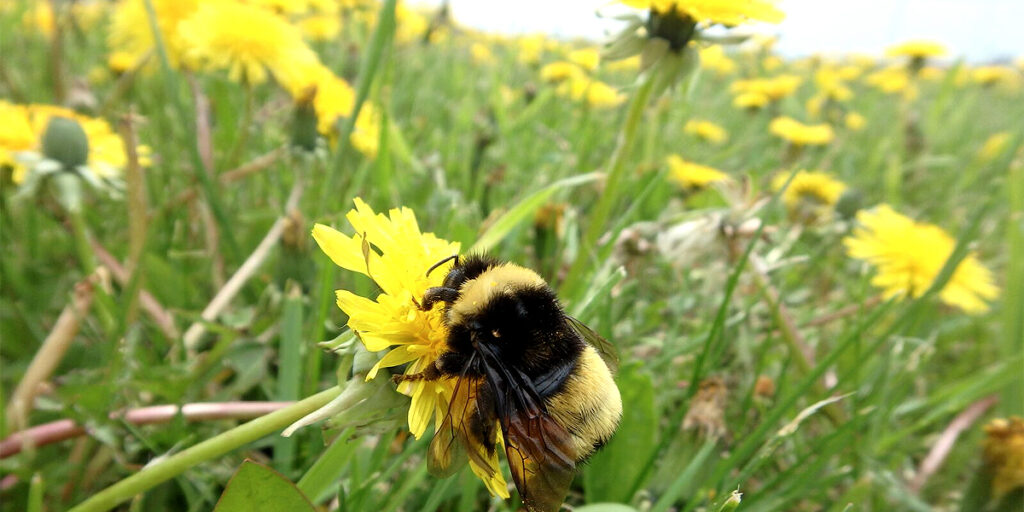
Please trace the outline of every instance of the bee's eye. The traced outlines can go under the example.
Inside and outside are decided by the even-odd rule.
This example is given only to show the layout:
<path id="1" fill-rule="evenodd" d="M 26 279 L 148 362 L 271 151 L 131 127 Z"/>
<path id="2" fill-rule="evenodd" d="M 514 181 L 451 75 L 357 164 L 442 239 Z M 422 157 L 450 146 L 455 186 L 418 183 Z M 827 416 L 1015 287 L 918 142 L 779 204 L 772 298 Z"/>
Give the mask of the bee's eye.
<path id="1" fill-rule="evenodd" d="M 491 333 L 492 337 L 497 338 L 501 338 L 501 332 L 497 329 L 495 329 L 491 331 Z"/>

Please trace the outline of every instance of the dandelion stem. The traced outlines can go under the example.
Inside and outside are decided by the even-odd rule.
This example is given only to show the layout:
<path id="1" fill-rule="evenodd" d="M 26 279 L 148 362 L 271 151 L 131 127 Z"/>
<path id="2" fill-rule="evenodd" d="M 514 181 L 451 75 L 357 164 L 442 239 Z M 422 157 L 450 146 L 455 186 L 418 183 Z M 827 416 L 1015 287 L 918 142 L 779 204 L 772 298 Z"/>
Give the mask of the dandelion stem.
<path id="1" fill-rule="evenodd" d="M 590 258 L 598 239 L 604 231 L 607 221 L 616 202 L 622 194 L 621 188 L 626 169 L 626 162 L 632 148 L 646 106 L 650 98 L 655 80 L 653 74 L 644 78 L 639 88 L 634 94 L 622 130 L 619 135 L 617 144 L 610 161 L 603 191 L 589 219 L 589 225 L 581 242 L 579 251 L 561 287 L 571 296 Z"/>
<path id="2" fill-rule="evenodd" d="M 109 510 L 121 503 L 166 481 L 203 462 L 210 460 L 277 431 L 328 403 L 341 393 L 342 389 L 336 386 L 296 403 L 236 427 L 145 468 L 139 472 L 112 485 L 71 509 L 71 512 L 93 512 Z"/>

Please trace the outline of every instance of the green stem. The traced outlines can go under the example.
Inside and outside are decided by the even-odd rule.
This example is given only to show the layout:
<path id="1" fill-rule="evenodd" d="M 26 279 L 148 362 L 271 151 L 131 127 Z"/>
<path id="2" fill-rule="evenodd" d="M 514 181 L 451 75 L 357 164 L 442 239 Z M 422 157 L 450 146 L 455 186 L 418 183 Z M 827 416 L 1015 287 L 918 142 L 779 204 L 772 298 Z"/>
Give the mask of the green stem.
<path id="1" fill-rule="evenodd" d="M 1003 355 L 1008 358 L 1016 356 L 1024 350 L 1024 223 L 1024 169 L 1024 165 L 1011 163 L 1008 170 L 1008 188 L 1010 215 L 1007 223 L 1006 242 L 1008 252 L 1003 319 Z M 1020 409 L 1024 401 L 1024 375 L 1019 374 L 1005 387 L 1000 406 L 1004 414 L 1020 414 Z"/>
<path id="2" fill-rule="evenodd" d="M 633 96 L 625 122 L 618 138 L 618 142 L 611 159 L 604 189 L 589 219 L 589 225 L 580 245 L 579 251 L 561 288 L 570 295 L 588 263 L 597 241 L 603 232 L 608 219 L 616 202 L 622 195 L 621 185 L 626 171 L 626 162 L 632 148 L 645 108 L 649 101 L 655 80 L 653 73 L 644 78 L 640 87 Z"/>
<path id="3" fill-rule="evenodd" d="M 244 148 L 247 143 L 255 108 L 255 95 L 253 86 L 246 80 L 243 87 L 244 91 L 244 104 L 242 114 L 238 128 L 236 132 L 237 136 L 233 147 L 229 154 L 228 162 L 226 168 L 232 168 L 237 167 L 241 159 Z"/>
<path id="4" fill-rule="evenodd" d="M 289 406 L 241 425 L 167 458 L 99 492 L 70 510 L 70 512 L 92 512 L 109 510 L 138 494 L 146 491 L 205 461 L 210 460 L 281 429 L 330 402 L 342 392 L 341 388 L 335 386 Z"/>
<path id="5" fill-rule="evenodd" d="M 80 210 L 74 211 L 68 209 L 67 214 L 73 234 L 76 252 L 84 275 L 91 275 L 96 269 L 96 260 L 89 241 L 86 223 L 83 215 Z"/>

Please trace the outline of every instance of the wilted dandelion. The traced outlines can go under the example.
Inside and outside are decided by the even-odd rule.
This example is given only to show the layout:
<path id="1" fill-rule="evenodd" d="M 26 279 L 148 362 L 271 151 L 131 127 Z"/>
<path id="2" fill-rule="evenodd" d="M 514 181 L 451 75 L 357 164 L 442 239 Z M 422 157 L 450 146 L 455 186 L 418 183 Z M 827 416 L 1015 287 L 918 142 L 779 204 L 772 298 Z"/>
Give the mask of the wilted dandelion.
<path id="1" fill-rule="evenodd" d="M 876 268 L 877 274 L 870 282 L 883 290 L 885 297 L 920 297 L 929 289 L 950 256 L 956 244 L 954 239 L 938 226 L 917 222 L 896 212 L 886 204 L 872 210 L 858 212 L 857 219 L 860 225 L 854 230 L 853 235 L 843 240 L 849 256 L 868 262 Z M 940 300 L 970 313 L 981 313 L 988 310 L 987 302 L 997 298 L 999 291 L 990 272 L 972 252 L 961 261 L 939 294 Z"/>
<path id="2" fill-rule="evenodd" d="M 684 430 L 695 430 L 701 435 L 707 438 L 720 438 L 728 434 L 728 430 L 725 421 L 725 409 L 728 392 L 724 380 L 719 377 L 710 377 L 700 382 L 698 391 L 692 399 L 682 425 Z"/>

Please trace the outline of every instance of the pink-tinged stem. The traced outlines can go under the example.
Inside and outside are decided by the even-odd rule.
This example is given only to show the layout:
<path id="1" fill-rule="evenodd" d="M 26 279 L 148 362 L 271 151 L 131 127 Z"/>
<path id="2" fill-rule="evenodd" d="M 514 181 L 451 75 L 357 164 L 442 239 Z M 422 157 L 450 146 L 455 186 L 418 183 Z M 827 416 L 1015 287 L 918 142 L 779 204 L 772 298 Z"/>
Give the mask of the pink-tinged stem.
<path id="1" fill-rule="evenodd" d="M 111 419 L 122 419 L 134 425 L 144 425 L 170 422 L 179 412 L 189 421 L 204 421 L 224 419 L 248 419 L 258 417 L 283 408 L 295 402 L 221 402 L 184 404 L 184 406 L 170 405 L 159 405 L 130 410 L 124 413 L 118 412 L 109 414 Z M 71 420 L 65 419 L 37 426 L 12 434 L 0 442 L 0 459 L 18 454 L 25 448 L 30 446 L 39 447 L 87 434 L 87 429 Z"/>

